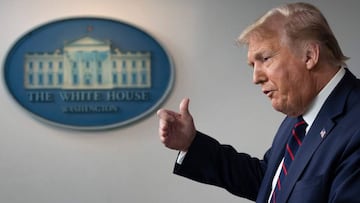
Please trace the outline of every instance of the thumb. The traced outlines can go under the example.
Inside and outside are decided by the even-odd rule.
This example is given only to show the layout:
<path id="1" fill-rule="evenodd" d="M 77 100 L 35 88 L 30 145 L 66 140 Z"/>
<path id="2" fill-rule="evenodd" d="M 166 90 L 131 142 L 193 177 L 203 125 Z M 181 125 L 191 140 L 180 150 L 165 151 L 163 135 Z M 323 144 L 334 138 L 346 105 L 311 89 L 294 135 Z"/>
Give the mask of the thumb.
<path id="1" fill-rule="evenodd" d="M 180 106 L 180 114 L 183 116 L 190 116 L 189 107 L 189 100 L 190 102 L 189 98 L 185 98 L 181 101 Z"/>

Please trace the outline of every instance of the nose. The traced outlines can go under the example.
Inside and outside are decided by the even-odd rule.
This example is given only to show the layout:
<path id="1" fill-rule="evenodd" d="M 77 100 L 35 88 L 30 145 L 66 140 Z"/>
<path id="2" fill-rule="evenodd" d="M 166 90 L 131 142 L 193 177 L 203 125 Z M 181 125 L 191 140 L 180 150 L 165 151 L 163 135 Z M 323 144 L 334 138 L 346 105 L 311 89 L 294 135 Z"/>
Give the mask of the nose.
<path id="1" fill-rule="evenodd" d="M 263 67 L 261 67 L 256 64 L 255 64 L 253 68 L 253 83 L 257 85 L 266 82 L 267 78 L 265 73 L 263 69 L 261 68 Z"/>

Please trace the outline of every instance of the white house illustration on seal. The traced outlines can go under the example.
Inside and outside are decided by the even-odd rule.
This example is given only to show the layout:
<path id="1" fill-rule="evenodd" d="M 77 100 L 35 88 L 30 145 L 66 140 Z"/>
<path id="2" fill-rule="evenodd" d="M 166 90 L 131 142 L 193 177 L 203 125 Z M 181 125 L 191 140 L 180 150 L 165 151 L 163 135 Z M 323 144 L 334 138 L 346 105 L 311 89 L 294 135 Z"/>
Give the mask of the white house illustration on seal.
<path id="1" fill-rule="evenodd" d="M 58 49 L 51 53 L 26 53 L 24 65 L 24 88 L 31 89 L 102 89 L 125 88 L 151 88 L 151 53 L 147 51 L 125 52 L 120 51 L 118 48 L 112 49 L 111 44 L 109 40 L 98 40 L 87 36 L 70 42 L 65 42 L 62 51 Z"/>

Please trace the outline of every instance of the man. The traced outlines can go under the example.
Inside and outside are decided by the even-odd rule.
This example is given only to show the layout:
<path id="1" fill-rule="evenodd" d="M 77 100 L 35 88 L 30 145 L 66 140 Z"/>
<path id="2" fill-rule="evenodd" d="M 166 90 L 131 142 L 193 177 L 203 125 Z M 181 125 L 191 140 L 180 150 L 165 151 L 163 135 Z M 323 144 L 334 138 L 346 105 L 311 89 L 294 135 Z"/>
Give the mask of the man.
<path id="1" fill-rule="evenodd" d="M 344 56 L 327 22 L 319 10 L 310 4 L 302 3 L 294 3 L 272 9 L 243 32 L 239 38 L 239 42 L 248 46 L 248 63 L 253 69 L 253 83 L 260 85 L 263 92 L 270 100 L 274 109 L 287 115 L 274 138 L 271 148 L 266 152 L 262 160 L 235 151 L 231 146 L 222 145 L 212 138 L 196 130 L 192 117 L 188 109 L 189 99 L 181 101 L 179 113 L 164 109 L 158 110 L 160 139 L 166 147 L 180 151 L 174 170 L 175 173 L 197 181 L 222 187 L 236 195 L 261 202 L 360 202 L 360 82 L 346 67 Z"/>

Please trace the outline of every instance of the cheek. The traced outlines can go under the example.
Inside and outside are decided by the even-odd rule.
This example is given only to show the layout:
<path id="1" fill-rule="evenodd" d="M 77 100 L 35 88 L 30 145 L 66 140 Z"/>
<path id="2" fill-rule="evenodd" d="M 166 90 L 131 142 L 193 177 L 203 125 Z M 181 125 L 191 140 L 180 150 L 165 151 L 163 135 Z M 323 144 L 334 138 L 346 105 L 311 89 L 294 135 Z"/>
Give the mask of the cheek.
<path id="1" fill-rule="evenodd" d="M 271 82 L 275 87 L 281 94 L 285 94 L 289 89 L 291 85 L 291 81 L 290 74 L 289 74 L 283 70 L 279 69 L 281 70 L 276 70 L 273 72 L 272 72 L 270 77 L 269 77 Z"/>
<path id="2" fill-rule="evenodd" d="M 302 78 L 300 73 L 292 73 L 294 74 L 290 74 L 289 77 L 288 77 L 283 80 L 282 81 L 281 85 L 282 91 L 281 89 L 282 95 L 286 101 L 283 102 L 286 102 L 288 106 L 297 106 L 302 102 L 301 100 L 301 96 L 306 88 L 304 85 L 304 78 Z"/>
<path id="3" fill-rule="evenodd" d="M 285 73 L 283 72 L 282 74 L 278 74 L 276 78 L 274 78 L 273 83 L 277 89 L 278 90 L 278 94 L 276 97 L 276 104 L 282 106 L 288 106 L 297 103 L 297 96 L 300 90 L 301 86 L 302 83 L 295 77 L 290 77 L 293 75 L 291 74 Z"/>
<path id="4" fill-rule="evenodd" d="M 303 73 L 297 68 L 299 68 L 298 64 L 290 63 L 285 62 L 287 61 L 283 61 L 283 63 L 279 63 L 276 68 L 272 71 L 271 75 L 273 76 L 273 80 L 274 82 L 278 87 L 282 93 L 291 92 L 296 92 L 303 84 Z"/>

